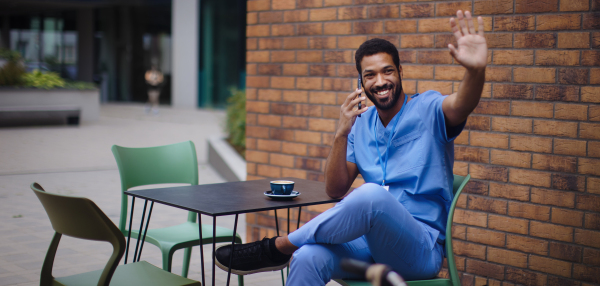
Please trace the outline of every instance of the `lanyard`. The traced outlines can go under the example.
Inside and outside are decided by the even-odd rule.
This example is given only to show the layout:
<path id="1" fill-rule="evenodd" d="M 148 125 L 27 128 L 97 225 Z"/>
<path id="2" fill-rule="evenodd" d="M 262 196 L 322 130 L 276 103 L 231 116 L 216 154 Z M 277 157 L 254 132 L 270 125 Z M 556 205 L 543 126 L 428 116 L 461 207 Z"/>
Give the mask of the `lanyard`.
<path id="1" fill-rule="evenodd" d="M 407 96 L 405 95 L 404 102 L 397 116 L 394 120 L 394 122 L 392 126 L 391 133 L 388 139 L 386 146 L 386 152 L 385 161 L 382 160 L 382 158 L 378 143 L 377 134 L 377 126 L 378 112 L 375 113 L 374 130 L 374 134 L 376 146 L 377 151 L 381 165 L 383 174 L 381 186 L 385 186 L 386 171 L 389 151 L 390 142 L 392 141 L 393 136 L 395 132 L 395 128 L 402 114 L 407 102 Z"/>

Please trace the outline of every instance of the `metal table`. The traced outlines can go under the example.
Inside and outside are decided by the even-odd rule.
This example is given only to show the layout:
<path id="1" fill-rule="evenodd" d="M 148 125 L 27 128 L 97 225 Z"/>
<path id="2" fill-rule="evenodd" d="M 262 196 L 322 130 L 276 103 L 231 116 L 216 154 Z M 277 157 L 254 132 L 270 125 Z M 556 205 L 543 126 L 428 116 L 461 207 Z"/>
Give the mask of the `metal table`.
<path id="1" fill-rule="evenodd" d="M 325 183 L 295 178 L 281 178 L 280 180 L 291 180 L 295 182 L 294 191 L 301 192 L 298 197 L 288 200 L 274 200 L 264 195 L 264 192 L 270 189 L 269 183 L 272 179 L 189 186 L 126 191 L 125 194 L 132 196 L 132 205 L 130 213 L 130 231 L 127 243 L 128 247 L 131 231 L 131 225 L 134 209 L 135 198 L 145 199 L 139 234 L 143 231 L 147 202 L 151 201 L 150 209 L 145 224 L 145 230 L 147 230 L 154 202 L 163 204 L 198 213 L 199 235 L 201 241 L 202 239 L 201 214 L 213 217 L 213 237 L 216 237 L 216 216 L 235 215 L 233 238 L 236 236 L 237 223 L 239 214 L 271 210 L 275 211 L 277 233 L 279 236 L 279 226 L 277 218 L 277 209 L 288 209 L 288 232 L 289 230 L 289 208 L 299 207 L 298 223 L 299 227 L 301 207 L 329 203 L 338 202 L 342 199 L 333 199 L 325 193 Z M 215 286 L 215 257 L 216 243 L 213 238 L 213 248 L 212 285 Z M 202 274 L 202 284 L 206 286 L 205 281 L 203 246 L 200 247 Z M 140 252 L 137 256 L 137 245 L 133 260 L 139 259 L 145 238 L 145 231 L 143 236 L 138 238 L 138 245 L 141 239 Z M 228 270 L 227 286 L 230 281 L 231 269 Z M 126 263 L 128 250 L 126 250 L 125 263 Z M 236 243 L 232 240 L 232 246 Z"/>

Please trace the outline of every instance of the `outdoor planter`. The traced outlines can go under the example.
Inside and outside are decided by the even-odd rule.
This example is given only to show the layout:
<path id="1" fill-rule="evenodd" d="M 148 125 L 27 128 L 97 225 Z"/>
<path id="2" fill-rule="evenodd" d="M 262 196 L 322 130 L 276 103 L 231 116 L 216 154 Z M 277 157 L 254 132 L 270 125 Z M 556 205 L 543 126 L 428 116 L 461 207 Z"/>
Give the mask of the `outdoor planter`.
<path id="1" fill-rule="evenodd" d="M 98 121 L 100 114 L 100 105 L 99 90 L 95 89 L 83 90 L 58 88 L 49 90 L 32 88 L 0 88 L 0 125 L 7 126 L 11 125 L 46 124 L 59 123 L 77 124 L 80 122 L 87 122 Z"/>

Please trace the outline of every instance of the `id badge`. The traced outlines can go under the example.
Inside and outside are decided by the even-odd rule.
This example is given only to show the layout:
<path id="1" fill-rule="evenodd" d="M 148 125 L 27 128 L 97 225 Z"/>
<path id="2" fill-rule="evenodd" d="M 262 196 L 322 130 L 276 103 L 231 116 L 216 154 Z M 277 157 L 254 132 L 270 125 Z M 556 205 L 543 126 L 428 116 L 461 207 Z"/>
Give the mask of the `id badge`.
<path id="1" fill-rule="evenodd" d="M 385 186 L 382 186 L 385 190 L 389 192 L 389 186 L 387 185 L 383 185 Z"/>

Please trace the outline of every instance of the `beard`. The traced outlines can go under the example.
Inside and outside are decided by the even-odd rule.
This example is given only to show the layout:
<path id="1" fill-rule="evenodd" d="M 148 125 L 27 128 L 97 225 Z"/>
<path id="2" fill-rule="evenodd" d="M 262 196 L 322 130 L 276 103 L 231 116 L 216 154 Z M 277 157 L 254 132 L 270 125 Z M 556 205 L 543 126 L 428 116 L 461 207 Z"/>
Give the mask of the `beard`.
<path id="1" fill-rule="evenodd" d="M 399 86 L 394 86 L 393 84 L 389 83 L 381 87 L 373 88 L 369 90 L 365 90 L 365 93 L 368 99 L 374 104 L 377 109 L 382 110 L 387 110 L 393 108 L 400 98 L 402 90 L 402 85 L 401 80 Z M 382 101 L 374 95 L 376 93 L 381 90 L 385 90 L 386 89 L 390 89 L 391 95 L 386 100 Z"/>

